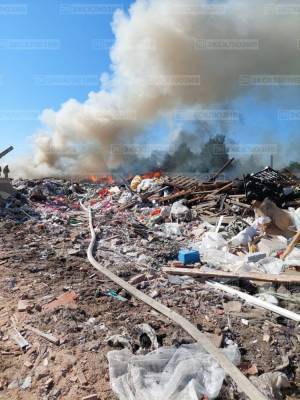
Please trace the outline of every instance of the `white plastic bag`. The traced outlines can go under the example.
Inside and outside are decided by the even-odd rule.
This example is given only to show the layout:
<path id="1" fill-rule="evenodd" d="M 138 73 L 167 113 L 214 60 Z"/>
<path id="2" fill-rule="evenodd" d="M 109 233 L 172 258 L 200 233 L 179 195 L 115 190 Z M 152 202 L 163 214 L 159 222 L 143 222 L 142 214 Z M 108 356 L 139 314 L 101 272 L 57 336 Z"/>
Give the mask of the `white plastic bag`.
<path id="1" fill-rule="evenodd" d="M 189 208 L 183 204 L 182 205 L 182 200 L 181 200 L 174 203 L 173 204 L 171 208 L 171 217 L 178 219 L 185 219 L 189 217 L 191 212 Z"/>
<path id="2" fill-rule="evenodd" d="M 271 274 L 279 274 L 283 272 L 284 268 L 284 264 L 283 260 L 273 257 L 267 257 L 257 263 L 258 266 L 263 272 Z"/>
<path id="3" fill-rule="evenodd" d="M 291 211 L 290 211 L 294 221 L 295 226 L 298 232 L 300 229 L 300 207 L 295 210 Z"/>
<path id="4" fill-rule="evenodd" d="M 223 236 L 218 233 L 214 232 L 208 232 L 204 233 L 203 238 L 201 244 L 201 253 L 203 253 L 208 250 L 215 249 L 221 249 L 225 247 L 227 248 L 227 243 Z"/>
<path id="5" fill-rule="evenodd" d="M 225 271 L 234 271 L 239 270 L 241 266 L 245 264 L 245 258 L 232 254 L 227 250 L 226 251 L 215 249 L 209 249 L 202 253 L 201 254 L 201 259 L 205 262 L 216 268 L 220 268 Z"/>
<path id="6" fill-rule="evenodd" d="M 225 375 L 224 371 L 210 354 L 207 354 L 199 344 L 195 343 L 196 344 L 184 345 L 178 348 L 174 347 L 162 347 L 155 351 L 143 356 L 138 356 L 134 355 L 127 349 L 109 352 L 108 355 L 110 379 L 112 388 L 120 400 L 197 400 L 206 395 L 209 399 L 213 399 L 217 397 L 221 389 Z M 239 352 L 236 346 L 231 346 L 224 351 L 225 355 L 233 361 L 240 361 Z"/>
<path id="7" fill-rule="evenodd" d="M 271 219 L 268 217 L 260 217 L 256 219 L 252 225 L 246 228 L 231 239 L 231 243 L 235 246 L 246 245 L 252 240 L 254 236 L 258 235 L 262 226 L 270 223 Z"/>

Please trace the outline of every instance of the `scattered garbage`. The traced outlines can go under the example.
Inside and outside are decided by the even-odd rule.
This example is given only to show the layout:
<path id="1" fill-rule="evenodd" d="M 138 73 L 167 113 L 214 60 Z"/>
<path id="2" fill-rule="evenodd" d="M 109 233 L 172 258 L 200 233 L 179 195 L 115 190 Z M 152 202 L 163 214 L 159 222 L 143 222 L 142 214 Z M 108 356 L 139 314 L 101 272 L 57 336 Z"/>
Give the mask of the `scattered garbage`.
<path id="1" fill-rule="evenodd" d="M 127 299 L 122 296 L 120 296 L 117 292 L 113 290 L 110 290 L 105 293 L 106 295 L 111 297 L 119 301 L 123 302 L 127 302 Z"/>
<path id="2" fill-rule="evenodd" d="M 284 373 L 280 372 L 271 372 L 260 375 L 259 377 L 251 377 L 250 379 L 266 397 L 270 400 L 278 399 L 282 399 L 282 389 L 290 387 L 290 384 L 287 377 Z"/>
<path id="3" fill-rule="evenodd" d="M 230 357 L 237 366 L 241 360 L 241 371 L 248 376 L 263 380 L 264 387 L 254 384 L 267 396 L 285 396 L 284 376 L 278 374 L 265 382 L 264 374 L 286 373 L 290 382 L 296 382 L 299 350 L 299 268 L 300 262 L 298 180 L 294 177 L 282 186 L 280 201 L 271 194 L 269 179 L 263 180 L 267 173 L 259 174 L 259 194 L 254 194 L 253 179 L 245 189 L 246 180 L 218 181 L 214 179 L 204 182 L 194 177 L 156 175 L 151 173 L 130 178 L 118 177 L 54 178 L 13 181 L 12 191 L 3 195 L 0 189 L 0 223 L 3 234 L 0 255 L 0 324 L 1 356 L 12 365 L 6 369 L 7 379 L 0 379 L 0 391 L 16 390 L 21 397 L 24 389 L 37 396 L 84 398 L 89 384 L 96 381 L 106 393 L 112 387 L 119 399 L 212 399 L 218 396 L 226 400 L 240 396 L 231 381 L 224 384 L 224 372 L 212 357 L 196 344 L 190 345 L 192 338 L 183 336 L 183 330 L 155 310 L 137 300 L 126 290 L 94 271 L 85 260 L 90 238 L 86 217 L 81 211 L 81 204 L 91 206 L 96 234 L 95 258 L 108 269 L 137 289 L 188 319 L 219 348 L 237 357 Z M 106 352 L 112 350 L 109 354 L 110 382 L 103 372 L 107 367 Z M 283 360 L 281 349 L 293 355 Z M 97 352 L 99 365 L 95 369 L 94 358 Z M 238 342 L 243 351 L 239 353 L 234 342 Z M 264 185 L 270 197 L 264 197 Z M 289 390 L 293 395 L 293 384 Z"/>
<path id="4" fill-rule="evenodd" d="M 180 226 L 178 223 L 165 223 L 164 226 L 165 233 L 169 236 L 179 236 L 181 235 L 181 231 Z"/>
<path id="5" fill-rule="evenodd" d="M 112 388 L 120 400 L 147 400 L 167 400 L 176 399 L 180 400 L 197 399 L 201 398 L 205 396 L 209 399 L 214 399 L 219 395 L 225 375 L 223 370 L 218 364 L 213 357 L 206 353 L 199 344 L 191 344 L 189 345 L 183 345 L 178 348 L 174 347 L 162 347 L 157 350 L 141 356 L 132 354 L 128 349 L 117 351 L 112 351 L 108 353 L 109 371 Z M 234 346 L 228 349 L 224 349 L 224 354 L 232 361 L 239 359 L 237 348 Z"/>

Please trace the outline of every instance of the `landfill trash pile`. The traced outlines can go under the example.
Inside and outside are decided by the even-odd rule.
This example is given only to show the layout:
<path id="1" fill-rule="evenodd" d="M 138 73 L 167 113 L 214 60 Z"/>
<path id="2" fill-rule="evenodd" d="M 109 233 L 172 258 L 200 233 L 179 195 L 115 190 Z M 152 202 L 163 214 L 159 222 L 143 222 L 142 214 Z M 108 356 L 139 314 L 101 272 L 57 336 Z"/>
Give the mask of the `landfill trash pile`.
<path id="1" fill-rule="evenodd" d="M 158 172 L 128 178 L 106 177 L 24 180 L 13 180 L 14 192 L 1 196 L 0 209 L 1 243 L 0 263 L 0 399 L 86 399 L 117 400 L 246 399 L 213 356 L 206 351 L 180 326 L 141 301 L 93 268 L 85 256 L 91 239 L 87 216 L 80 205 L 91 206 L 97 238 L 93 256 L 102 265 L 140 291 L 186 318 L 201 332 L 247 377 L 266 399 L 299 399 L 300 371 L 300 246 L 300 210 L 297 206 L 298 179 L 269 169 L 236 181 L 217 181 L 219 175 L 204 183 L 194 177 L 168 176 Z M 278 192 L 271 191 L 272 185 L 277 185 Z"/>

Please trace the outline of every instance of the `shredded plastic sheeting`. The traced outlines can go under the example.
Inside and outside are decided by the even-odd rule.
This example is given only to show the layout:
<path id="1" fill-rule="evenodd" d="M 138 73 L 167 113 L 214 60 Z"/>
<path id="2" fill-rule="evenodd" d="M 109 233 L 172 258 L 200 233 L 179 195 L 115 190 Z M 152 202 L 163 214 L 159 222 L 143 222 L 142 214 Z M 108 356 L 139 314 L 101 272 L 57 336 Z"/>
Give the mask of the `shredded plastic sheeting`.
<path id="1" fill-rule="evenodd" d="M 110 379 L 112 388 L 120 400 L 199 400 L 202 396 L 206 395 L 209 399 L 213 399 L 217 397 L 221 389 L 225 375 L 224 371 L 213 357 L 205 352 L 199 343 L 184 345 L 178 348 L 174 347 L 162 347 L 157 350 L 146 355 L 134 355 L 127 349 L 109 352 L 108 355 Z M 232 362 L 239 363 L 240 359 L 240 355 L 237 346 L 232 345 L 223 350 L 226 355 Z"/>

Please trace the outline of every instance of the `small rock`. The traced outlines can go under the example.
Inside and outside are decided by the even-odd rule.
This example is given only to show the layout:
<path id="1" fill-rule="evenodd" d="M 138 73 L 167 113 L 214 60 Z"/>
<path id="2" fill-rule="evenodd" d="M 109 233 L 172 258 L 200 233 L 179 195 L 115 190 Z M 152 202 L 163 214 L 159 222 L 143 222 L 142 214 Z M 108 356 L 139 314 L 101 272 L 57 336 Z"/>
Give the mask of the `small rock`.
<path id="1" fill-rule="evenodd" d="M 20 388 L 23 390 L 25 390 L 31 388 L 32 380 L 31 376 L 27 376 L 23 382 Z"/>
<path id="2" fill-rule="evenodd" d="M 24 300 L 19 300 L 17 308 L 19 312 L 23 312 L 28 310 L 32 308 L 31 304 L 28 301 Z"/>
<path id="3" fill-rule="evenodd" d="M 43 366 L 38 367 L 35 371 L 35 378 L 38 380 L 40 380 L 48 376 L 49 374 L 49 369 Z"/>
<path id="4" fill-rule="evenodd" d="M 24 363 L 24 366 L 28 368 L 32 368 L 33 366 L 33 365 L 30 361 L 26 360 Z"/>

